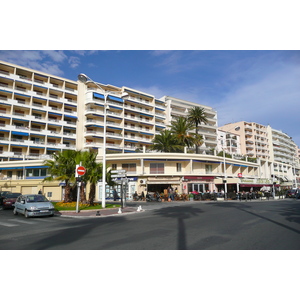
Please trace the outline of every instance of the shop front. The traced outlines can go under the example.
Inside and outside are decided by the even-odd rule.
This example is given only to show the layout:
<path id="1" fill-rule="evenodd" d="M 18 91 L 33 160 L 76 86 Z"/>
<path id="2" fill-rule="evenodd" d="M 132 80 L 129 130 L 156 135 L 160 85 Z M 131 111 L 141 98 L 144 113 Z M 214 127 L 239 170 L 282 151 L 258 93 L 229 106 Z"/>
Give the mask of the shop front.
<path id="1" fill-rule="evenodd" d="M 147 192 L 152 192 L 165 193 L 163 192 L 169 188 L 167 187 L 171 187 L 174 189 L 172 190 L 177 190 L 178 193 L 182 193 L 181 182 L 181 177 L 154 177 L 156 178 L 149 177 L 147 180 Z"/>
<path id="2" fill-rule="evenodd" d="M 280 184 L 274 184 L 274 181 L 271 179 L 257 179 L 259 178 L 251 179 L 245 179 L 241 178 L 239 183 L 238 184 L 238 191 L 241 192 L 253 192 L 262 190 L 260 189 L 271 190 L 275 186 L 276 188 L 280 187 Z"/>
<path id="3" fill-rule="evenodd" d="M 189 193 L 193 192 L 204 193 L 208 191 L 213 192 L 211 191 L 215 190 L 214 181 L 215 177 L 213 176 L 184 176 L 183 183 L 183 193 L 189 194 Z"/>

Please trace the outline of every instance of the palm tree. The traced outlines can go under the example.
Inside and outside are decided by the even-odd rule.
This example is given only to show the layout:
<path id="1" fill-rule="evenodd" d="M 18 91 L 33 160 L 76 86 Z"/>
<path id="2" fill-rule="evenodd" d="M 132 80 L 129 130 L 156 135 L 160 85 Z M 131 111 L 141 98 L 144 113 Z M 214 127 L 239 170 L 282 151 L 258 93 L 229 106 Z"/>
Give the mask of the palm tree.
<path id="1" fill-rule="evenodd" d="M 180 116 L 175 120 L 171 122 L 171 127 L 170 131 L 175 137 L 177 141 L 177 144 L 179 144 L 183 147 L 185 146 L 190 147 L 197 143 L 197 140 L 198 136 L 197 136 L 192 132 L 195 128 L 193 124 L 189 122 L 187 118 Z"/>
<path id="2" fill-rule="evenodd" d="M 199 137 L 198 133 L 199 125 L 201 125 L 201 123 L 207 124 L 208 122 L 208 120 L 205 114 L 204 108 L 198 107 L 193 107 L 189 112 L 188 117 L 188 121 L 195 125 L 196 133 L 196 137 Z M 199 151 L 199 147 L 202 143 L 202 141 L 200 141 L 197 143 L 195 143 L 196 147 L 196 152 L 198 155 Z M 202 140 L 202 136 L 201 139 Z"/>
<path id="3" fill-rule="evenodd" d="M 67 150 L 60 152 L 53 154 L 53 160 L 45 160 L 43 165 L 49 167 L 48 172 L 51 175 L 45 177 L 43 181 L 65 181 L 65 187 L 64 202 L 72 202 L 71 195 L 71 188 L 70 183 L 75 182 L 75 174 L 76 162 L 75 164 L 76 151 L 72 150 Z"/>
<path id="4" fill-rule="evenodd" d="M 153 144 L 150 147 L 151 150 L 154 150 L 162 152 L 183 152 L 183 146 L 178 144 L 178 140 L 176 138 L 171 132 L 171 131 L 166 129 L 166 130 L 161 131 L 160 134 L 156 135 L 152 141 Z"/>

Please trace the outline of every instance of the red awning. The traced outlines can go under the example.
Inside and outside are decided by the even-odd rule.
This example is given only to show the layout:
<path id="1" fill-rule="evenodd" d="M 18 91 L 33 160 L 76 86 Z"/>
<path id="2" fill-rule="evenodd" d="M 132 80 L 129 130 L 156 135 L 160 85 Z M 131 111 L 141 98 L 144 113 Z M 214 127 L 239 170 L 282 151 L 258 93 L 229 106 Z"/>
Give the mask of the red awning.
<path id="1" fill-rule="evenodd" d="M 274 185 L 270 184 L 241 184 L 238 186 L 243 187 L 260 187 L 267 186 L 271 187 Z M 279 187 L 281 185 L 275 185 L 275 187 Z"/>

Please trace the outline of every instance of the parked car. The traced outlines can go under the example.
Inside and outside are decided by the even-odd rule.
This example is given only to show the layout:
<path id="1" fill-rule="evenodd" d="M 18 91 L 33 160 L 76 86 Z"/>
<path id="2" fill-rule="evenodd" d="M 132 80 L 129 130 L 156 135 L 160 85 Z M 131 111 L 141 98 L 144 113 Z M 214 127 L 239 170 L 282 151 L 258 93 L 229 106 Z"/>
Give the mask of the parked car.
<path id="1" fill-rule="evenodd" d="M 3 204 L 3 200 L 7 194 L 8 194 L 12 193 L 8 191 L 1 191 L 0 194 L 0 206 L 4 205 Z"/>
<path id="2" fill-rule="evenodd" d="M 22 195 L 18 197 L 17 201 L 15 202 L 15 206 L 13 212 L 16 215 L 20 213 L 20 214 L 24 214 L 26 218 L 30 217 L 39 216 L 53 216 L 54 214 L 54 207 L 52 203 L 43 195 L 39 194 L 25 194 L 27 195 Z"/>
<path id="3" fill-rule="evenodd" d="M 286 193 L 285 197 L 288 198 L 296 198 L 297 190 L 298 189 L 290 189 L 292 190 L 288 190 Z"/>
<path id="4" fill-rule="evenodd" d="M 19 193 L 9 193 L 4 196 L 3 195 L 2 205 L 3 209 L 7 208 L 11 208 L 14 207 L 16 201 L 19 196 L 23 194 Z"/>

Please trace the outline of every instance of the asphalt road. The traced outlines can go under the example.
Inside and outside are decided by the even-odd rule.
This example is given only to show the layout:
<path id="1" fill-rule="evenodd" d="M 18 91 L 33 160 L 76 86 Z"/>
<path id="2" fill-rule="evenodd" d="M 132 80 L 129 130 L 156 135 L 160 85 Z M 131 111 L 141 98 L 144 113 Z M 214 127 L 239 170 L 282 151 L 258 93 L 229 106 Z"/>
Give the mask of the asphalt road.
<path id="1" fill-rule="evenodd" d="M 248 202 L 205 202 L 161 203 L 146 203 L 141 205 L 145 212 L 126 215 L 120 215 L 101 218 L 85 218 L 43 217 L 26 219 L 23 215 L 14 216 L 11 210 L 0 211 L 0 249 L 13 250 L 52 250 L 56 249 L 65 250 L 69 249 L 90 250 L 123 250 L 127 249 L 136 250 L 205 250 L 286 250 L 300 250 L 300 200 L 278 200 L 276 201 Z M 137 205 L 135 202 L 127 205 Z"/>

